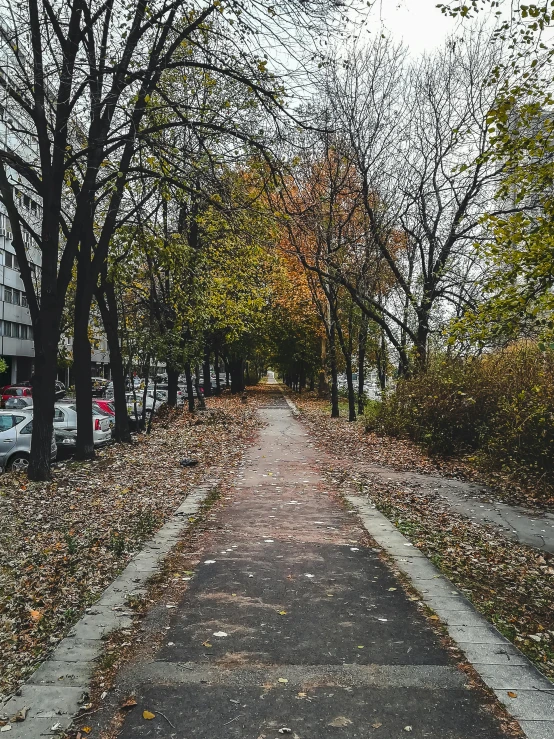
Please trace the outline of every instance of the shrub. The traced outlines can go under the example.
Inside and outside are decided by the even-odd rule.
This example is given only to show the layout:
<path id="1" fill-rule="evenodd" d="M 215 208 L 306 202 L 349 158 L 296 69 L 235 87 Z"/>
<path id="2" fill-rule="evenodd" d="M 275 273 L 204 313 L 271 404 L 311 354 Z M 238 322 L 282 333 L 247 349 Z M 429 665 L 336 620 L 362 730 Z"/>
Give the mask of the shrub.
<path id="1" fill-rule="evenodd" d="M 411 378 L 399 381 L 395 390 L 384 399 L 375 422 L 379 429 L 393 435 L 408 437 L 426 446 L 431 452 L 448 455 L 471 452 L 480 466 L 502 470 L 525 482 L 542 480 L 544 484 L 551 485 L 549 478 L 554 470 L 554 351 L 541 351 L 534 343 L 519 343 L 502 351 L 466 360 L 441 357 L 434 359 L 426 371 Z"/>

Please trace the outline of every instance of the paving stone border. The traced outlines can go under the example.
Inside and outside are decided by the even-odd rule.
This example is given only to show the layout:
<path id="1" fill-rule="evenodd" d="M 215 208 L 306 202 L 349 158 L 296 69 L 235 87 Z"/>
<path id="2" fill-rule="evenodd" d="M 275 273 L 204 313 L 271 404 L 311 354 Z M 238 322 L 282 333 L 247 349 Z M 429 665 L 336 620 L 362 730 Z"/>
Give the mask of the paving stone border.
<path id="1" fill-rule="evenodd" d="M 464 654 L 467 660 L 512 716 L 517 720 L 528 739 L 554 739 L 554 684 L 541 674 L 525 656 L 477 611 L 463 593 L 430 562 L 425 555 L 403 536 L 389 519 L 379 512 L 371 502 L 358 496 L 350 495 L 345 498 L 358 514 L 364 527 L 379 546 L 393 558 L 398 569 L 408 577 L 426 605 L 433 609 L 445 625 L 450 636 Z"/>
<path id="2" fill-rule="evenodd" d="M 9 739 L 37 739 L 41 737 L 56 736 L 68 728 L 80 707 L 80 700 L 89 687 L 89 683 L 96 666 L 95 662 L 102 653 L 104 637 L 113 630 L 131 627 L 134 614 L 130 612 L 127 601 L 128 596 L 146 594 L 146 582 L 158 569 L 161 562 L 177 543 L 184 532 L 190 525 L 189 517 L 197 514 L 203 502 L 217 486 L 218 481 L 212 480 L 200 486 L 187 497 L 171 517 L 132 559 L 124 570 L 107 588 L 99 599 L 73 627 L 48 658 L 41 664 L 16 695 L 9 699 L 0 709 L 0 714 L 11 716 L 24 709 L 28 709 L 25 721 L 7 725 L 12 728 L 2 727 L 2 732 L 9 731 Z"/>

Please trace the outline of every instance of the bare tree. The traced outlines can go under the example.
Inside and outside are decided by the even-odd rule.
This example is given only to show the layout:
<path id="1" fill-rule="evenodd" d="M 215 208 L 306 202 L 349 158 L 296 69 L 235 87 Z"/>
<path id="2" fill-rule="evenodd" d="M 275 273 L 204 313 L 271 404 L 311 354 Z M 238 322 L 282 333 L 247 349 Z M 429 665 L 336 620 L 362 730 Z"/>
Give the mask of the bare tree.
<path id="1" fill-rule="evenodd" d="M 138 143 L 149 131 L 144 120 L 165 69 L 202 69 L 207 77 L 223 75 L 245 87 L 257 102 L 281 110 L 282 88 L 267 68 L 273 45 L 266 42 L 269 35 L 292 43 L 295 35 L 317 33 L 333 6 L 325 0 L 308 3 L 292 0 L 270 9 L 257 1 L 229 3 L 223 8 L 219 0 L 197 0 L 185 6 L 176 0 L 141 0 L 129 6 L 116 0 L 71 0 L 28 0 L 17 4 L 2 0 L 0 33 L 3 70 L 0 81 L 10 112 L 11 140 L 25 140 L 33 153 L 24 156 L 13 143 L 0 150 L 0 196 L 12 223 L 13 241 L 27 295 L 34 330 L 35 350 L 34 419 L 29 476 L 35 480 L 48 479 L 57 354 L 61 316 L 75 263 L 78 267 L 75 314 L 76 375 L 84 378 L 90 359 L 87 332 L 91 299 L 106 260 L 112 235 L 119 224 Z M 86 382 L 80 382 L 78 429 L 83 454 L 93 454 L 89 407 L 92 400 Z M 16 188 L 32 194 L 42 207 L 40 222 L 34 223 L 17 207 Z M 40 295 L 33 282 L 32 264 L 23 234 L 28 232 L 42 257 Z M 205 48 L 209 57 L 200 60 L 186 49 Z M 157 123 L 157 127 L 184 125 L 182 120 Z M 211 53 L 210 39 L 219 39 Z"/>

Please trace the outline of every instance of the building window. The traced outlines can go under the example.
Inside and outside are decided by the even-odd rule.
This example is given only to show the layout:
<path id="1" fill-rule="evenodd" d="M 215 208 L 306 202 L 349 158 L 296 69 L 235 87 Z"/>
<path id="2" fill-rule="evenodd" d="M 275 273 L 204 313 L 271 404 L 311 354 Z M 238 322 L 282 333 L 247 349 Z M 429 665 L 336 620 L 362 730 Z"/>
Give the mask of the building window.
<path id="1" fill-rule="evenodd" d="M 11 253 L 6 251 L 5 254 L 5 265 L 15 270 L 19 270 L 19 267 L 18 262 L 16 256 Z"/>
<path id="2" fill-rule="evenodd" d="M 11 303 L 13 303 L 13 289 L 6 286 L 4 288 L 4 302 Z"/>
<path id="3" fill-rule="evenodd" d="M 24 307 L 28 307 L 28 303 L 27 299 L 26 294 L 22 292 L 21 295 L 21 306 Z"/>

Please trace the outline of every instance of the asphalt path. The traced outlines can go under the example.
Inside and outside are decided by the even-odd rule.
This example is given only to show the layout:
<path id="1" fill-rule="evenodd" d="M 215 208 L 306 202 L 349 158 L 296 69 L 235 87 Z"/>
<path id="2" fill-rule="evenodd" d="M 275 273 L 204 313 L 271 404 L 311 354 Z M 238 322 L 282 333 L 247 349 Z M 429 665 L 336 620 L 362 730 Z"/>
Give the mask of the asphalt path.
<path id="1" fill-rule="evenodd" d="M 132 663 L 120 676 L 119 693 L 134 692 L 138 706 L 125 715 L 119 736 L 125 739 L 164 737 L 182 739 L 276 739 L 285 734 L 297 739 L 349 738 L 378 739 L 498 739 L 505 736 L 492 701 L 453 661 L 447 641 L 395 575 L 357 519 L 326 484 L 318 468 L 321 455 L 276 388 L 260 411 L 265 424 L 257 442 L 250 449 L 229 493 L 215 511 L 202 556 L 182 601 L 172 610 L 162 645 L 153 658 Z"/>

